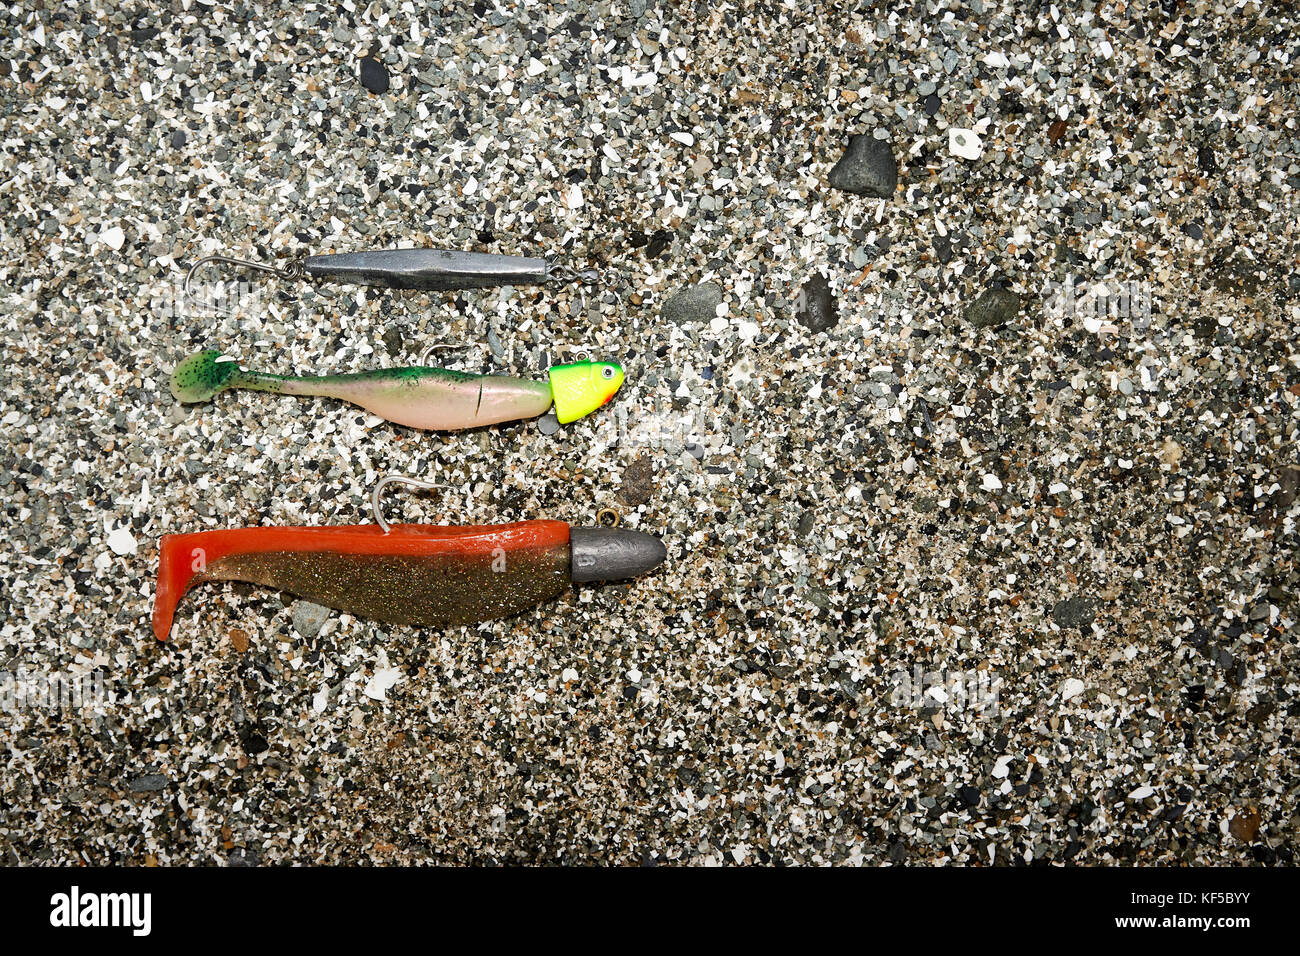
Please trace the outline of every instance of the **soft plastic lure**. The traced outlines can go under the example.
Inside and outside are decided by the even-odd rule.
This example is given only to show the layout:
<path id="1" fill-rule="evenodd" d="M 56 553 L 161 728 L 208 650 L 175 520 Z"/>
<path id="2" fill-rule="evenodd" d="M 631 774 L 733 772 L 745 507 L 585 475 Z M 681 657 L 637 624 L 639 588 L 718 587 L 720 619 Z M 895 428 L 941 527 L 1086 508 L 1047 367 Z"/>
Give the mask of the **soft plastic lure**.
<path id="1" fill-rule="evenodd" d="M 182 403 L 204 402 L 225 389 L 238 388 L 302 396 L 324 396 L 348 401 L 394 423 L 423 429 L 455 430 L 541 416 L 553 406 L 559 423 L 570 423 L 596 410 L 610 400 L 624 381 L 623 369 L 616 363 L 582 362 L 551 367 L 546 382 L 418 366 L 331 375 L 284 376 L 247 370 L 215 349 L 196 353 L 180 363 L 171 376 L 170 391 Z"/>
<path id="2" fill-rule="evenodd" d="M 389 525 L 378 509 L 379 491 L 390 480 L 431 488 L 427 483 L 392 475 L 378 482 L 372 494 L 377 524 L 315 527 L 264 527 L 165 535 L 160 541 L 160 567 L 152 623 L 156 638 L 167 640 L 179 599 L 195 585 L 210 581 L 243 581 L 285 591 L 319 604 L 378 621 L 404 625 L 455 626 L 511 616 L 558 597 L 570 584 L 629 579 L 657 567 L 667 557 L 663 543 L 650 534 L 618 528 L 572 528 L 562 521 L 542 520 L 465 527 L 418 524 Z"/>
<path id="3" fill-rule="evenodd" d="M 187 293 L 195 272 L 206 263 L 220 263 L 274 274 L 282 279 L 332 280 L 390 288 L 447 291 L 512 285 L 534 285 L 563 282 L 597 283 L 601 274 L 593 269 L 580 270 L 542 258 L 449 250 L 408 248 L 310 256 L 279 266 L 221 255 L 209 255 L 196 261 L 187 274 L 184 287 Z"/>

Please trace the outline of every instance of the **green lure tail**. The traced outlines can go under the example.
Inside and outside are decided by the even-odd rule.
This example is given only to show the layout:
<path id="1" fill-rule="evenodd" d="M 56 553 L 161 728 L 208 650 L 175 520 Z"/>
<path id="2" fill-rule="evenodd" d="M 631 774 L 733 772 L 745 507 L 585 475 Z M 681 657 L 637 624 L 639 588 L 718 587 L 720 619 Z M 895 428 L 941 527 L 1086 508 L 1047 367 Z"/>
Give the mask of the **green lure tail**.
<path id="1" fill-rule="evenodd" d="M 183 403 L 194 403 L 208 401 L 221 392 L 231 388 L 249 388 L 259 390 L 273 390 L 273 385 L 259 380 L 263 378 L 274 378 L 244 371 L 235 360 L 216 350 L 205 350 L 188 357 L 174 371 L 170 380 L 170 391 L 174 398 Z"/>

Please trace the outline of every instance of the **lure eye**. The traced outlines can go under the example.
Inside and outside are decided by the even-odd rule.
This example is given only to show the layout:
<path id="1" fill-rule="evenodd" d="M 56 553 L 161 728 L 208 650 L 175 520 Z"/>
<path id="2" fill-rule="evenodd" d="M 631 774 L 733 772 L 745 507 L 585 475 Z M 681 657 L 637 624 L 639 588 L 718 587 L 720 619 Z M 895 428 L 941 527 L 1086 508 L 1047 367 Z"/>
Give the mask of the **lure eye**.
<path id="1" fill-rule="evenodd" d="M 614 372 L 613 368 L 608 366 L 603 368 L 601 373 L 603 378 L 607 380 L 614 378 Z"/>

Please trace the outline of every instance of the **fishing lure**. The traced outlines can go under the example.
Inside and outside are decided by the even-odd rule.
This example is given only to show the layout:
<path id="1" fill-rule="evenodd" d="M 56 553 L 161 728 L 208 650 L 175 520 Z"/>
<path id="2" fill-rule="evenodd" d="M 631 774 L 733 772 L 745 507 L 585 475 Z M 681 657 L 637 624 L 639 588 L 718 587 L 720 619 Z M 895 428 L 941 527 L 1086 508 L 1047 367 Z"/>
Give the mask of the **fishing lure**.
<path id="1" fill-rule="evenodd" d="M 302 396 L 325 396 L 350 402 L 397 424 L 432 430 L 455 430 L 541 416 L 554 406 L 556 419 L 565 425 L 596 410 L 610 400 L 623 383 L 624 374 L 619 364 L 587 361 L 551 367 L 545 382 L 419 366 L 330 375 L 283 376 L 243 369 L 236 361 L 215 350 L 205 350 L 188 357 L 177 366 L 170 379 L 171 394 L 182 403 L 204 402 L 226 389 L 237 388 Z"/>
<path id="2" fill-rule="evenodd" d="M 191 281 L 198 268 L 210 263 L 221 263 L 273 274 L 285 280 L 333 280 L 388 288 L 445 291 L 520 285 L 541 285 L 557 282 L 597 283 L 602 275 L 595 269 L 580 270 L 544 258 L 449 250 L 407 248 L 309 256 L 278 266 L 221 255 L 210 255 L 197 260 L 187 273 L 183 289 L 188 295 Z"/>
<path id="3" fill-rule="evenodd" d="M 376 524 L 346 526 L 262 527 L 164 535 L 160 542 L 160 564 L 152 620 L 153 633 L 160 640 L 168 639 L 178 602 L 193 586 L 210 581 L 243 581 L 288 592 L 315 603 L 384 623 L 447 627 L 509 617 L 556 598 L 573 583 L 627 580 L 654 569 L 666 559 L 665 545 L 653 535 L 615 527 L 573 528 L 559 520 L 533 520 L 494 525 L 456 526 L 387 523 L 380 510 L 380 492 L 392 481 L 423 488 L 440 487 L 417 479 L 389 475 L 374 485 L 371 502 Z"/>

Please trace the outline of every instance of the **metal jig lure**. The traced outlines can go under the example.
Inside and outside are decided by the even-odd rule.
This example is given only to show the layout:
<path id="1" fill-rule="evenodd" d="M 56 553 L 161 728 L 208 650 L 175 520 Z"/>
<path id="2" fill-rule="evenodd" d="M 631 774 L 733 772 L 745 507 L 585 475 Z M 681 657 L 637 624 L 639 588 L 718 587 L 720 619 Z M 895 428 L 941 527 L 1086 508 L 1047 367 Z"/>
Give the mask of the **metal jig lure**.
<path id="1" fill-rule="evenodd" d="M 151 624 L 158 640 L 167 640 L 179 600 L 195 585 L 210 581 L 244 581 L 288 592 L 318 604 L 386 623 L 445 627 L 509 617 L 558 597 L 570 584 L 630 579 L 653 569 L 666 559 L 665 545 L 654 535 L 615 527 L 573 528 L 559 520 L 535 520 L 493 525 L 457 526 L 388 523 L 381 512 L 380 495 L 385 485 L 397 482 L 421 488 L 443 487 L 429 482 L 400 476 L 386 476 L 371 490 L 375 524 L 343 526 L 261 527 L 163 535 L 160 542 L 160 565 Z"/>
<path id="2" fill-rule="evenodd" d="M 559 423 L 568 424 L 598 409 L 612 398 L 624 380 L 623 368 L 615 363 L 586 361 L 550 367 L 547 382 L 495 375 L 483 375 L 421 365 L 330 375 L 283 376 L 244 369 L 233 359 L 216 350 L 202 350 L 178 364 L 170 379 L 170 393 L 181 403 L 205 402 L 224 390 L 236 388 L 300 396 L 321 396 L 345 400 L 397 424 L 429 430 L 457 430 L 540 416 L 553 407 Z"/>
<path id="3" fill-rule="evenodd" d="M 601 281 L 601 273 L 594 269 L 579 270 L 544 258 L 449 250 L 405 248 L 373 251 L 308 256 L 280 266 L 222 255 L 208 255 L 196 261 L 187 272 L 183 287 L 187 297 L 194 274 L 204 265 L 218 263 L 269 273 L 286 280 L 332 280 L 387 288 L 447 291 L 515 285 L 538 285 L 575 282 L 591 286 Z"/>

